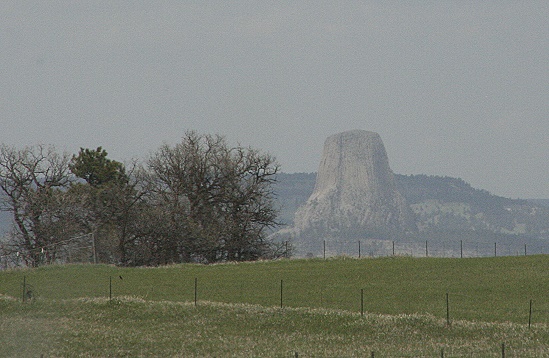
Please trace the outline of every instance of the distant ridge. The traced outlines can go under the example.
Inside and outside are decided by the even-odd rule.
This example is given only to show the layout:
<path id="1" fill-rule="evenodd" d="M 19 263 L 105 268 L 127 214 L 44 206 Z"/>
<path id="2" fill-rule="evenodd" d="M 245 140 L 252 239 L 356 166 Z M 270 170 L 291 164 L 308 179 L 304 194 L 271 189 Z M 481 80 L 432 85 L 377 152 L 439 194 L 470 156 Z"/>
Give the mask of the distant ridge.
<path id="1" fill-rule="evenodd" d="M 537 205 L 541 205 L 544 206 L 549 207 L 549 199 L 528 199 L 528 201 Z"/>

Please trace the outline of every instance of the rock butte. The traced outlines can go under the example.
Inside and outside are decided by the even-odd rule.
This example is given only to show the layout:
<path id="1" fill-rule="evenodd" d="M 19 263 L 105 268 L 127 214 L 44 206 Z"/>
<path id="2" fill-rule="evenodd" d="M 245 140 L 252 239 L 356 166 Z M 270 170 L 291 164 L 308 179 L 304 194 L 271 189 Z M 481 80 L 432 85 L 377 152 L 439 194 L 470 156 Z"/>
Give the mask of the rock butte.
<path id="1" fill-rule="evenodd" d="M 350 232 L 362 236 L 388 235 L 415 230 L 413 215 L 405 199 L 397 190 L 393 173 L 389 167 L 388 158 L 381 137 L 377 133 L 361 130 L 354 130 L 332 135 L 326 139 L 314 191 L 306 203 L 296 212 L 294 230 L 297 236 L 334 237 L 346 235 Z"/>

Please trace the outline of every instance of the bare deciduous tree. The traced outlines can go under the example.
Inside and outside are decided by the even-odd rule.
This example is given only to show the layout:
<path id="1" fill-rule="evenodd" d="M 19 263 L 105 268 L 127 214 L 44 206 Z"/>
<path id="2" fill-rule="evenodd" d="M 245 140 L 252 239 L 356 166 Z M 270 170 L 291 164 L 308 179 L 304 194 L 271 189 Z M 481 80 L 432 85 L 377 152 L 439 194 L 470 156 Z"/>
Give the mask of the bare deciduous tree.
<path id="1" fill-rule="evenodd" d="M 12 243 L 21 254 L 28 265 L 36 266 L 42 262 L 51 260 L 55 258 L 54 244 L 67 238 L 70 233 L 71 228 L 63 223 L 62 217 L 67 214 L 64 205 L 64 189 L 68 186 L 70 179 L 68 166 L 69 158 L 66 154 L 58 154 L 53 147 L 40 145 L 19 150 L 2 144 L 0 148 L 0 189 L 5 193 L 1 205 L 1 209 L 12 213 L 15 226 L 14 239 Z"/>
<path id="2" fill-rule="evenodd" d="M 191 131 L 186 133 L 181 143 L 171 147 L 167 145 L 162 146 L 147 162 L 148 175 L 147 180 L 152 197 L 151 202 L 170 211 L 165 217 L 172 223 L 171 228 L 166 228 L 163 240 L 168 243 L 172 254 L 178 254 L 170 260 L 184 260 L 195 259 L 207 262 L 226 260 L 252 260 L 264 256 L 270 248 L 266 236 L 266 229 L 275 225 L 276 214 L 272 184 L 279 167 L 273 157 L 250 148 L 236 147 L 229 147 L 222 136 L 200 135 Z"/>

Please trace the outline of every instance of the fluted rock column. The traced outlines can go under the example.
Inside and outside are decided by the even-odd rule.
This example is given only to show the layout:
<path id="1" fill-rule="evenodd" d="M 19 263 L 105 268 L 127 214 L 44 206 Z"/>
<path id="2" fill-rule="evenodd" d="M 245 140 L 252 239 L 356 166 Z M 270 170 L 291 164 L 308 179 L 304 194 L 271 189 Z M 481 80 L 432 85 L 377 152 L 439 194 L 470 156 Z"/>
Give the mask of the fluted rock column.
<path id="1" fill-rule="evenodd" d="M 314 191 L 305 205 L 298 210 L 295 217 L 295 229 L 298 234 L 331 237 L 345 236 L 351 233 L 362 236 L 387 235 L 404 232 L 415 229 L 413 215 L 404 198 L 397 190 L 393 173 L 389 167 L 388 158 L 381 138 L 377 133 L 360 130 L 354 130 L 332 135 L 326 139 Z"/>

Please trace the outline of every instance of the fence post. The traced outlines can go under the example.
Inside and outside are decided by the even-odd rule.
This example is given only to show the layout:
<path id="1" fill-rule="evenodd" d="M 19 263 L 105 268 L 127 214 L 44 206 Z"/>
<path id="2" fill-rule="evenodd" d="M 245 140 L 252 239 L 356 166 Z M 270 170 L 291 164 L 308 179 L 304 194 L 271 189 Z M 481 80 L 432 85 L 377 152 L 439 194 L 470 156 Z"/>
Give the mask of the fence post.
<path id="1" fill-rule="evenodd" d="M 23 289 L 22 298 L 22 302 L 25 303 L 26 299 L 26 276 L 24 276 L 23 279 Z"/>
<path id="2" fill-rule="evenodd" d="M 396 242 L 392 241 L 392 255 L 395 256 L 395 243 Z"/>
<path id="3" fill-rule="evenodd" d="M 446 310 L 447 326 L 449 326 L 451 325 L 450 318 L 449 301 L 449 294 L 447 291 L 446 296 Z"/>
<path id="4" fill-rule="evenodd" d="M 505 343 L 503 342 L 501 346 L 502 352 L 502 358 L 505 358 Z"/>
<path id="5" fill-rule="evenodd" d="M 109 301 L 112 301 L 112 276 L 109 276 Z"/>
<path id="6" fill-rule="evenodd" d="M 428 256 L 428 242 L 426 239 L 425 246 L 425 254 L 427 258 Z"/>
<path id="7" fill-rule="evenodd" d="M 526 257 L 527 253 L 527 244 L 524 244 L 524 254 Z"/>
<path id="8" fill-rule="evenodd" d="M 364 316 L 364 289 L 361 289 L 361 316 Z"/>
<path id="9" fill-rule="evenodd" d="M 495 242 L 494 245 L 494 257 L 497 257 L 497 242 Z"/>
<path id="10" fill-rule="evenodd" d="M 463 240 L 460 240 L 460 257 L 463 258 Z"/>
<path id="11" fill-rule="evenodd" d="M 359 239 L 358 241 L 358 257 L 360 260 L 361 256 L 361 243 Z"/>
<path id="12" fill-rule="evenodd" d="M 323 258 L 326 259 L 326 240 L 323 240 Z"/>
<path id="13" fill-rule="evenodd" d="M 530 299 L 529 312 L 528 328 L 530 329 L 531 325 L 532 311 L 532 299 Z"/>
<path id="14" fill-rule="evenodd" d="M 195 276 L 194 285 L 194 304 L 196 308 L 197 305 L 197 279 Z"/>
<path id="15" fill-rule="evenodd" d="M 280 285 L 280 308 L 283 308 L 283 280 L 281 280 Z"/>
<path id="16" fill-rule="evenodd" d="M 92 241 L 92 248 L 93 258 L 94 264 L 97 264 L 97 255 L 96 248 L 95 233 L 93 232 L 91 233 Z"/>

